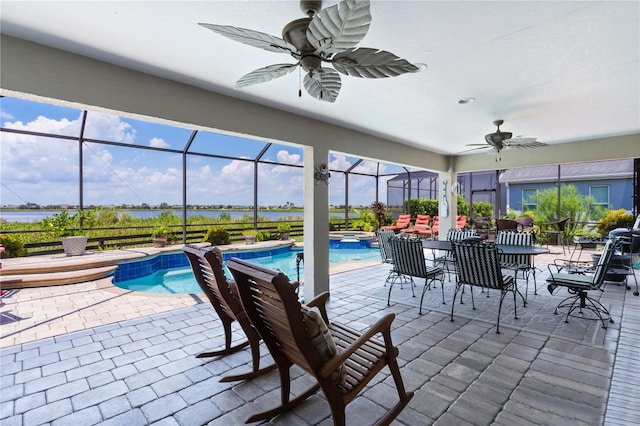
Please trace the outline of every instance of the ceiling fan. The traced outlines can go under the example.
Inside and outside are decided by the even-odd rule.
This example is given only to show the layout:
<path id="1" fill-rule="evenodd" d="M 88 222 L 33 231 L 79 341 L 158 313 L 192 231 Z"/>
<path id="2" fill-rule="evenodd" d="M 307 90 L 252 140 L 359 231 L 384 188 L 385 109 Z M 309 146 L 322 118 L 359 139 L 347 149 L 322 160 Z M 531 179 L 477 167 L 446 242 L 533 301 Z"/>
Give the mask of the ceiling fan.
<path id="1" fill-rule="evenodd" d="M 304 86 L 308 94 L 317 99 L 329 102 L 335 102 L 341 87 L 341 79 L 338 73 L 365 78 L 379 78 L 390 77 L 421 70 L 425 65 L 417 66 L 386 51 L 370 48 L 355 47 L 367 34 L 371 20 L 370 1 L 344 0 L 333 6 L 321 10 L 322 1 L 309 1 L 302 0 L 299 5 L 307 17 L 290 22 L 284 27 L 281 38 L 253 30 L 223 25 L 200 23 L 203 27 L 233 40 L 269 51 L 289 54 L 298 61 L 293 64 L 274 64 L 253 71 L 240 78 L 235 85 L 237 89 L 276 79 L 292 72 L 299 66 L 305 71 Z M 330 63 L 335 68 L 323 67 L 323 63 Z"/>
<path id="2" fill-rule="evenodd" d="M 546 146 L 549 144 L 537 141 L 536 138 L 512 137 L 514 135 L 510 132 L 505 132 L 501 131 L 500 126 L 505 122 L 502 120 L 497 120 L 492 123 L 497 127 L 496 132 L 485 135 L 485 139 L 486 143 L 482 144 L 467 144 L 467 146 L 473 146 L 477 147 L 470 150 L 470 151 L 490 148 L 496 152 L 496 161 L 501 160 L 500 152 L 504 149 L 526 149 Z"/>

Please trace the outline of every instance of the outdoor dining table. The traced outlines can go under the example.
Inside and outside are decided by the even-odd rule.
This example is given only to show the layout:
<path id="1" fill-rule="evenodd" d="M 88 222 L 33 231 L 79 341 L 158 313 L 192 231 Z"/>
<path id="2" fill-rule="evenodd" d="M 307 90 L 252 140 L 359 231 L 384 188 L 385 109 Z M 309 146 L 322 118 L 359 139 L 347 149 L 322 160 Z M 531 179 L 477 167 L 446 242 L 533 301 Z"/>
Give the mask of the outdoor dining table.
<path id="1" fill-rule="evenodd" d="M 502 255 L 534 255 L 549 253 L 549 249 L 545 247 L 541 247 L 530 245 L 522 245 L 496 244 Z M 434 260 L 435 258 L 435 250 L 450 251 L 452 250 L 452 245 L 450 240 L 425 240 L 423 243 L 423 248 L 430 249 L 434 252 Z M 527 297 L 521 293 L 519 289 L 516 289 L 519 295 L 521 296 L 525 306 L 527 303 Z"/>
<path id="2" fill-rule="evenodd" d="M 549 249 L 545 247 L 520 245 L 500 244 L 496 244 L 501 253 L 505 255 L 535 255 L 549 253 Z M 425 240 L 423 243 L 423 248 L 434 250 L 452 251 L 452 246 L 451 241 L 445 240 Z"/>

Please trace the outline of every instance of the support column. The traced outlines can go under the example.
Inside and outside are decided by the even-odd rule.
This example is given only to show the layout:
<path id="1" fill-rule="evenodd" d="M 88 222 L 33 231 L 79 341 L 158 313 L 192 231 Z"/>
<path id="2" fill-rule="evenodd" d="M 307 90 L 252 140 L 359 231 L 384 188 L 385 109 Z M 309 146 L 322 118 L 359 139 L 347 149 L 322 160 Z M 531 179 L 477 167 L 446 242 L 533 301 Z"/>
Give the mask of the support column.
<path id="1" fill-rule="evenodd" d="M 320 165 L 328 163 L 328 149 L 322 148 L 305 146 L 304 151 L 304 277 L 304 299 L 306 303 L 324 291 L 329 291 L 329 196 L 328 180 L 316 179 L 315 174 Z"/>
<path id="2" fill-rule="evenodd" d="M 439 173 L 438 182 L 439 186 L 438 190 L 439 210 L 439 224 L 438 239 L 445 240 L 448 230 L 456 227 L 457 207 L 457 197 L 451 192 L 451 184 L 457 180 L 457 174 L 450 171 L 447 172 Z M 446 197 L 446 207 L 444 202 Z"/>

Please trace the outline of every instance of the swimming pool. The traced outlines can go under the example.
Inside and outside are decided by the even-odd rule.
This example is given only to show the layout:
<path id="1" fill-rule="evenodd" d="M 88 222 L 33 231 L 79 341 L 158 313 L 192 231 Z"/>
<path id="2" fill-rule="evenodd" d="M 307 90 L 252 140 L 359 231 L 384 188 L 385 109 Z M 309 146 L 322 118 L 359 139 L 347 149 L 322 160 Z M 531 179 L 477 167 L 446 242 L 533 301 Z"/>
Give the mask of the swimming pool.
<path id="1" fill-rule="evenodd" d="M 162 254 L 147 260 L 130 262 L 121 264 L 115 274 L 113 281 L 114 285 L 126 290 L 170 294 L 184 294 L 201 293 L 201 289 L 196 282 L 186 256 L 181 252 L 176 253 Z M 287 248 L 254 253 L 253 256 L 235 252 L 222 255 L 225 261 L 232 257 L 242 257 L 253 263 L 272 269 L 282 271 L 293 280 L 297 280 L 296 255 L 303 250 Z M 335 263 L 365 260 L 380 260 L 379 248 L 330 248 L 329 253 L 329 263 Z M 301 278 L 304 270 L 303 261 L 300 265 L 300 272 Z M 231 275 L 225 267 L 225 272 L 228 277 Z M 256 258 L 256 255 L 265 254 Z"/>

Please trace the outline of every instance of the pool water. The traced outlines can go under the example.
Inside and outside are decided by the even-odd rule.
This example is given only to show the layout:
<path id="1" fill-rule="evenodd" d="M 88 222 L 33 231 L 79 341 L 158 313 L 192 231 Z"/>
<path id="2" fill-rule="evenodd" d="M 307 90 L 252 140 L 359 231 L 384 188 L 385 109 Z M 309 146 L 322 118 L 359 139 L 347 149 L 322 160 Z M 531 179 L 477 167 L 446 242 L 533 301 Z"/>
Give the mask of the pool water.
<path id="1" fill-rule="evenodd" d="M 195 279 L 190 266 L 181 268 L 161 269 L 147 275 L 134 279 L 118 282 L 114 281 L 114 285 L 127 290 L 169 294 L 190 294 L 202 292 Z M 273 255 L 246 259 L 250 262 L 267 268 L 284 272 L 292 281 L 297 279 L 296 255 L 302 251 L 296 250 Z M 380 251 L 376 248 L 366 248 L 350 249 L 329 249 L 329 263 L 335 263 L 365 260 L 380 260 Z M 302 279 L 304 268 L 304 262 L 300 262 L 300 276 Z M 229 278 L 231 275 L 225 266 L 225 273 Z"/>

